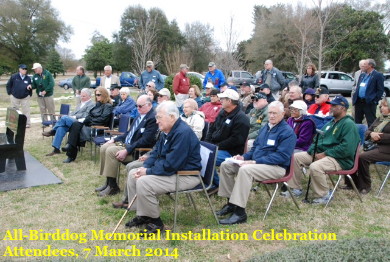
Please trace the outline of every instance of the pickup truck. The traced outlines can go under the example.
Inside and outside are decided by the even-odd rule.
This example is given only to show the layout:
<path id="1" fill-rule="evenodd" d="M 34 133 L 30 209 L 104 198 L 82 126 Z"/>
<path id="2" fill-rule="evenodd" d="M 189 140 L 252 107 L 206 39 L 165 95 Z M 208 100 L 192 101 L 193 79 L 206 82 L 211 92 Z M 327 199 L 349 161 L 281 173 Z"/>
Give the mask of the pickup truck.
<path id="1" fill-rule="evenodd" d="M 229 73 L 227 80 L 228 84 L 229 82 L 233 82 L 233 84 L 238 86 L 244 82 L 246 82 L 250 84 L 255 84 L 255 76 L 254 76 L 250 73 L 246 71 L 245 71 L 234 70 Z"/>

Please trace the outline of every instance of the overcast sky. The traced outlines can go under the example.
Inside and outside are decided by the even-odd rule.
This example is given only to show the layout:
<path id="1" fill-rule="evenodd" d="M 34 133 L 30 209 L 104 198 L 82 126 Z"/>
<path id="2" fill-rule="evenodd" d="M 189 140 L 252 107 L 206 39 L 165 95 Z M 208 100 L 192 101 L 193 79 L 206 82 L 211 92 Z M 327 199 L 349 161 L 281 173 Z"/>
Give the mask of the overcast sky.
<path id="1" fill-rule="evenodd" d="M 254 5 L 259 4 L 270 5 L 279 2 L 284 3 L 291 2 L 291 0 L 267 1 L 261 0 L 221 1 L 199 0 L 195 1 L 153 0 L 114 0 L 110 1 L 96 0 L 92 1 L 74 0 L 52 0 L 52 6 L 59 11 L 60 17 L 66 24 L 72 26 L 74 32 L 69 43 L 60 43 L 61 46 L 71 49 L 75 55 L 77 59 L 81 58 L 86 48 L 91 44 L 90 40 L 95 29 L 111 41 L 113 32 L 119 31 L 120 27 L 120 19 L 125 9 L 130 6 L 140 5 L 145 8 L 158 7 L 164 11 L 169 21 L 176 20 L 181 30 L 184 31 L 185 24 L 197 21 L 210 24 L 214 29 L 214 34 L 218 42 L 223 43 L 222 39 L 231 16 L 234 16 L 239 40 L 249 39 L 253 29 L 252 18 L 253 9 Z M 312 0 L 305 0 L 310 3 Z"/>

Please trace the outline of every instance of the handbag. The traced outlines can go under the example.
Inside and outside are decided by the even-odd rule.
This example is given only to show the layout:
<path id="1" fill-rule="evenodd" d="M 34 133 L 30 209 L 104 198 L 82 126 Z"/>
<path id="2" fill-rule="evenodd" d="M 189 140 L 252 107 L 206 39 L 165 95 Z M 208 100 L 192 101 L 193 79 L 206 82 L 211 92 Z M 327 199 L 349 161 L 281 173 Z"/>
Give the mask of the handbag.
<path id="1" fill-rule="evenodd" d="M 369 151 L 374 149 L 378 147 L 378 145 L 374 142 L 370 140 L 366 140 L 363 145 L 363 151 Z"/>

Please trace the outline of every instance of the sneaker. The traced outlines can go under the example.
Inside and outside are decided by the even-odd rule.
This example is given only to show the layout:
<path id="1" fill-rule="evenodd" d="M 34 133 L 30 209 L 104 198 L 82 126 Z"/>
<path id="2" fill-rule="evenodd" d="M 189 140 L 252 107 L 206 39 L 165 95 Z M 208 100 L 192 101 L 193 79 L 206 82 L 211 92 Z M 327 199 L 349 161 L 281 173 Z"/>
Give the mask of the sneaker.
<path id="1" fill-rule="evenodd" d="M 292 195 L 296 197 L 300 197 L 302 194 L 302 190 L 298 189 L 290 189 L 292 193 Z M 289 191 L 287 190 L 288 191 L 281 192 L 280 195 L 284 197 L 291 197 Z"/>
<path id="2" fill-rule="evenodd" d="M 332 191 L 333 190 L 329 190 L 328 194 L 320 198 L 317 198 L 313 199 L 312 204 L 325 204 L 329 201 Z"/>

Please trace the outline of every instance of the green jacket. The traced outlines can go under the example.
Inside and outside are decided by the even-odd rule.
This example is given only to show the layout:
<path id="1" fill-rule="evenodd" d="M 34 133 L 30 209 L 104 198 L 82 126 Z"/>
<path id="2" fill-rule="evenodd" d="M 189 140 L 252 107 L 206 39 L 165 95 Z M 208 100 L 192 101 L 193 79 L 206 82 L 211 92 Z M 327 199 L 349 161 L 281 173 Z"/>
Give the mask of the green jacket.
<path id="1" fill-rule="evenodd" d="M 256 139 L 261 128 L 268 123 L 268 106 L 267 104 L 264 108 L 260 109 L 253 108 L 249 113 L 248 116 L 250 120 L 250 128 L 249 132 L 248 139 Z"/>
<path id="2" fill-rule="evenodd" d="M 73 79 L 72 82 L 72 86 L 73 90 L 80 90 L 84 88 L 90 88 L 90 86 L 91 82 L 89 77 L 85 75 L 80 76 L 76 75 Z"/>
<path id="3" fill-rule="evenodd" d="M 40 96 L 39 93 L 43 91 L 47 91 L 44 97 L 49 97 L 53 95 L 53 91 L 55 84 L 54 79 L 51 73 L 45 69 L 44 69 L 42 73 L 42 75 L 36 74 L 32 77 L 32 88 L 37 90 L 36 91 L 37 95 Z"/>
<path id="4" fill-rule="evenodd" d="M 347 170 L 352 168 L 354 163 L 355 154 L 357 145 L 360 143 L 360 137 L 355 123 L 352 117 L 348 115 L 336 122 L 333 120 L 326 124 L 321 130 L 324 131 L 324 135 L 320 135 L 318 142 L 317 153 L 322 153 L 324 152 L 326 156 L 333 157 L 339 163 L 343 170 Z M 309 154 L 313 154 L 314 148 L 314 143 L 312 143 L 308 151 Z"/>

